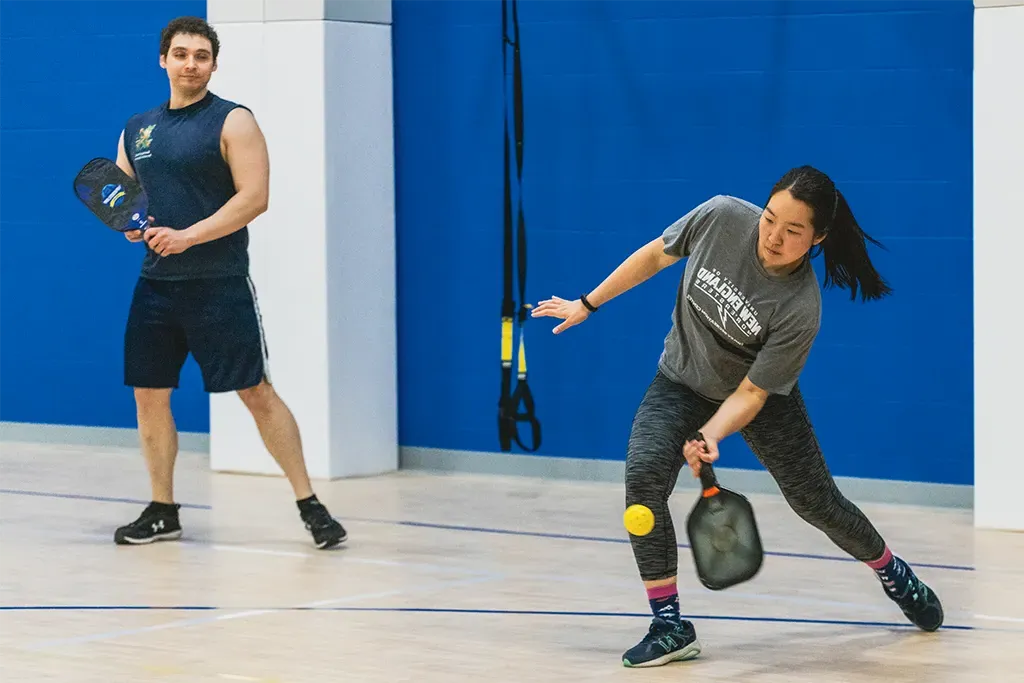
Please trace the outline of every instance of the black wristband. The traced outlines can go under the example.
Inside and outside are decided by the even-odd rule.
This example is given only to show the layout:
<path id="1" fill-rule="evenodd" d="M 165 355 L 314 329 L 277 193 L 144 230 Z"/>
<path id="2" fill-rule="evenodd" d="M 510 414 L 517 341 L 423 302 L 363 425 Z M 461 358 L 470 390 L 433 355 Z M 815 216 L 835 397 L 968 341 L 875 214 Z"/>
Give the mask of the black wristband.
<path id="1" fill-rule="evenodd" d="M 585 293 L 580 295 L 580 299 L 584 306 L 591 312 L 596 312 L 599 308 L 592 305 L 588 300 Z"/>

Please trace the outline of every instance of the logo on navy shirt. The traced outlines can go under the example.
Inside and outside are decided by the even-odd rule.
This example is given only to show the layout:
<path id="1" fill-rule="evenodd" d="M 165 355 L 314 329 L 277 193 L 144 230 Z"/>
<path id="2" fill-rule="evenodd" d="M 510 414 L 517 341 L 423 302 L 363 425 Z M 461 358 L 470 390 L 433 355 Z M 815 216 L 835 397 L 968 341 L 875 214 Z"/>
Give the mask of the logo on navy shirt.
<path id="1" fill-rule="evenodd" d="M 134 158 L 135 161 L 151 157 L 152 134 L 157 124 L 151 124 L 151 125 L 141 128 L 135 137 L 134 146 L 135 151 Z"/>

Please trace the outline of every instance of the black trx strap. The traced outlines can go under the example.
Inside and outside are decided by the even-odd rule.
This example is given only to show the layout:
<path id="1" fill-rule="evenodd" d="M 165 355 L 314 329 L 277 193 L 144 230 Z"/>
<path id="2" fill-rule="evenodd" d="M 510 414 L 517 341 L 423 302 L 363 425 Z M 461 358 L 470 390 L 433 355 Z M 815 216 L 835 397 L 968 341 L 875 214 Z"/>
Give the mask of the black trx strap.
<path id="1" fill-rule="evenodd" d="M 504 129 L 504 291 L 501 312 L 501 393 L 498 406 L 499 439 L 501 451 L 510 451 L 513 439 L 524 451 L 532 452 L 539 448 L 541 440 L 540 424 L 535 415 L 535 404 L 527 383 L 527 371 L 524 330 L 530 306 L 525 301 L 526 259 L 525 223 L 522 202 L 523 137 L 523 104 L 517 0 L 511 0 L 514 41 L 508 35 L 508 0 L 502 0 L 503 16 L 502 20 L 503 86 L 505 106 Z M 519 187 L 518 208 L 518 225 L 515 254 L 513 244 L 513 222 L 507 87 L 507 48 L 510 44 L 513 48 L 513 107 L 517 178 Z M 517 254 L 519 299 L 518 316 L 519 338 L 517 384 L 512 391 L 513 321 L 517 311 L 513 291 L 513 256 Z M 530 422 L 532 430 L 532 448 L 524 445 L 519 436 L 517 422 Z M 524 411 L 518 411 L 521 403 Z"/>

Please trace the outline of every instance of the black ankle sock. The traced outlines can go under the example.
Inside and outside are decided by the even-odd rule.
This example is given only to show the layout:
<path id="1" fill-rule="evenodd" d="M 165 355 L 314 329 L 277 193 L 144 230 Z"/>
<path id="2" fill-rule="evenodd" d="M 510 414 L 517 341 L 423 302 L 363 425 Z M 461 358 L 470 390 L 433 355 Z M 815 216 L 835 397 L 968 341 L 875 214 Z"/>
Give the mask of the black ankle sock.
<path id="1" fill-rule="evenodd" d="M 179 504 L 169 503 L 164 503 L 152 501 L 150 505 L 151 510 L 160 514 L 171 515 L 178 515 Z"/>
<path id="2" fill-rule="evenodd" d="M 306 514 L 316 507 L 322 505 L 315 494 L 314 494 L 304 499 L 298 500 L 296 502 L 301 514 Z"/>

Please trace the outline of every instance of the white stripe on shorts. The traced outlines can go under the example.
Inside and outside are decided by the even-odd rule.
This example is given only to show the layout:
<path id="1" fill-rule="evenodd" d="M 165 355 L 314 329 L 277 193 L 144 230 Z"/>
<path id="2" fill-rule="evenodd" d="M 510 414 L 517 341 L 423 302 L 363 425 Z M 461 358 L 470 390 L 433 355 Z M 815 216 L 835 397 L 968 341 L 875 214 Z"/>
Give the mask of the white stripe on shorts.
<path id="1" fill-rule="evenodd" d="M 255 287 L 251 277 L 247 276 L 246 280 L 249 287 L 257 320 L 258 325 L 263 363 L 263 373 L 268 385 L 271 381 L 269 367 L 269 355 L 267 349 L 265 334 L 263 329 L 261 313 L 260 312 Z"/>

